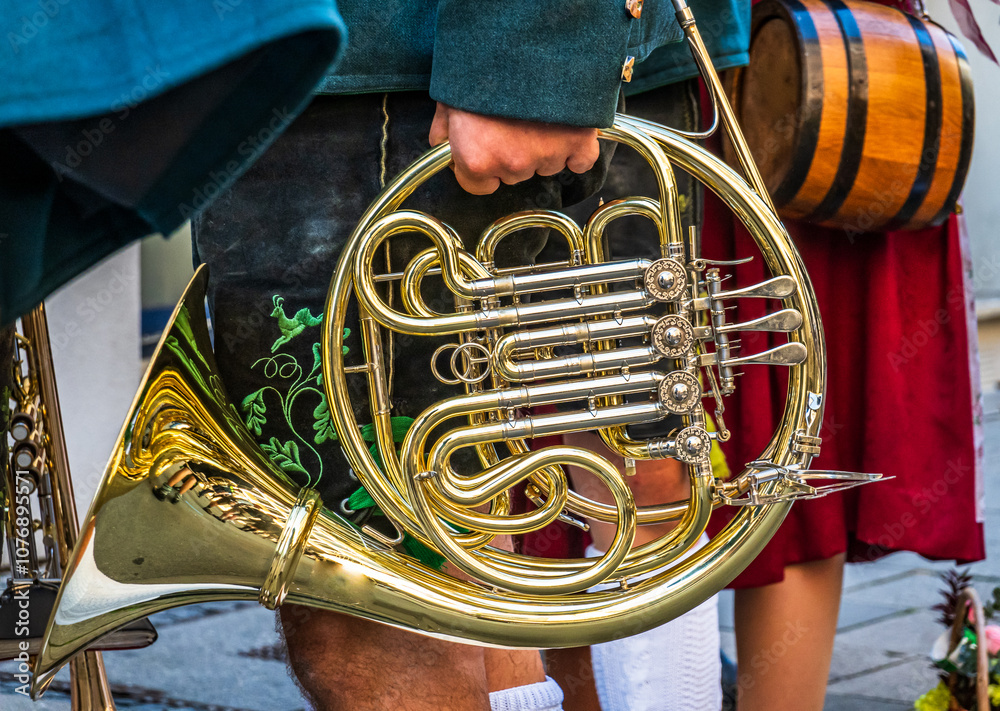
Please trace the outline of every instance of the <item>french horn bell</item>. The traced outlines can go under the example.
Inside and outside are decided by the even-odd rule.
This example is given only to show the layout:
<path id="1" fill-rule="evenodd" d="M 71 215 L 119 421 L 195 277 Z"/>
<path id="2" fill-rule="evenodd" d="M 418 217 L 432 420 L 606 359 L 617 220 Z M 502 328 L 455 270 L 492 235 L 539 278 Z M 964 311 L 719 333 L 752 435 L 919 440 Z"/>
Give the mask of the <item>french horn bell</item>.
<path id="1" fill-rule="evenodd" d="M 766 197 L 688 9 L 680 2 L 677 15 L 706 77 L 723 123 L 743 157 L 747 180 L 681 133 L 621 114 L 600 136 L 642 154 L 658 175 L 659 198 L 634 197 L 608 202 L 582 227 L 558 212 L 535 210 L 498 219 L 480 238 L 473 254 L 446 223 L 404 207 L 405 198 L 451 161 L 448 145 L 436 146 L 389 183 L 361 219 L 341 258 L 328 293 L 322 340 L 323 383 L 335 427 L 352 470 L 397 529 L 443 555 L 457 575 L 430 567 L 400 550 L 397 540 L 350 522 L 312 489 L 298 489 L 258 446 L 227 396 L 217 371 L 204 314 L 206 270 L 199 268 L 161 339 L 79 536 L 36 666 L 35 691 L 43 690 L 61 665 L 105 635 L 135 619 L 179 605 L 222 600 L 256 600 L 270 608 L 289 603 L 329 609 L 441 638 L 506 647 L 579 647 L 642 632 L 694 608 L 733 579 L 765 545 L 795 500 L 877 477 L 808 469 L 819 449 L 825 384 L 824 342 L 817 304 L 801 259 Z M 735 387 L 735 369 L 775 365 L 789 370 L 783 420 L 758 458 L 728 482 L 714 479 L 707 451 L 720 432 L 710 432 L 702 400 L 714 403 Z M 698 252 L 697 241 L 681 229 L 674 165 L 687 172 L 719 196 L 747 227 L 773 277 L 759 284 L 724 291 L 718 269 Z M 417 417 L 398 450 L 392 433 L 384 343 L 387 332 L 450 338 L 464 392 L 434 404 Z M 569 445 L 530 449 L 533 437 L 596 429 L 611 449 L 630 459 L 673 457 L 685 462 L 692 486 L 688 501 L 637 508 L 619 471 L 605 457 Z M 491 546 L 494 536 L 535 531 L 560 518 L 617 522 L 616 539 L 607 554 L 598 559 L 541 559 Z M 491 252 L 510 233 L 541 226 L 569 244 L 571 259 L 561 264 L 496 269 Z M 601 237 L 608 223 L 628 214 L 650 219 L 659 231 L 662 256 L 657 260 L 608 260 Z M 428 248 L 394 276 L 373 272 L 374 254 L 393 235 L 416 232 L 428 237 Z M 347 394 L 347 378 L 366 378 L 381 467 L 361 435 Z M 570 491 L 563 467 L 570 464 L 592 470 L 610 489 L 616 504 L 599 504 Z M 735 355 L 728 335 L 741 329 L 787 333 L 787 343 L 755 355 Z M 744 324 L 726 322 L 726 307 L 743 298 L 780 299 L 782 310 Z M 714 506 L 740 506 L 731 523 L 695 554 L 679 560 L 701 535 Z M 421 298 L 421 282 L 438 274 L 455 298 L 455 311 L 437 314 Z M 661 438 L 632 439 L 627 425 L 661 420 L 679 414 L 684 426 Z M 352 301 L 359 307 L 363 353 L 342 354 L 341 338 Z M 670 534 L 632 549 L 636 525 L 678 520 Z M 511 515 L 508 491 L 524 482 L 535 509 Z M 464 448 L 479 457 L 480 473 L 459 475 L 450 458 Z M 391 277 L 399 282 L 402 303 L 388 304 L 377 284 Z M 558 347 L 569 343 L 579 351 L 567 356 Z M 814 478 L 835 480 L 828 486 L 811 486 Z M 542 405 L 561 405 L 557 412 L 540 412 Z"/>

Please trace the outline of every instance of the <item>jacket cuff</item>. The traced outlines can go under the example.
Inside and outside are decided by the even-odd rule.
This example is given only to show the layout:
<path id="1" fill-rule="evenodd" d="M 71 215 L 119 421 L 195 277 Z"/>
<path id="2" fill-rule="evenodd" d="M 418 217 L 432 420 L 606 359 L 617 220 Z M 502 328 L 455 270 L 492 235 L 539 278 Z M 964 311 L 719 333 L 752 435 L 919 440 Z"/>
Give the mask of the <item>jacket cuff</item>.
<path id="1" fill-rule="evenodd" d="M 450 106 L 480 114 L 587 127 L 606 127 L 612 124 L 630 39 L 635 43 L 641 36 L 640 21 L 627 12 L 624 0 L 548 0 L 542 3 L 519 0 L 496 0 L 473 4 L 463 0 L 440 0 L 438 12 L 430 90 L 431 97 Z"/>

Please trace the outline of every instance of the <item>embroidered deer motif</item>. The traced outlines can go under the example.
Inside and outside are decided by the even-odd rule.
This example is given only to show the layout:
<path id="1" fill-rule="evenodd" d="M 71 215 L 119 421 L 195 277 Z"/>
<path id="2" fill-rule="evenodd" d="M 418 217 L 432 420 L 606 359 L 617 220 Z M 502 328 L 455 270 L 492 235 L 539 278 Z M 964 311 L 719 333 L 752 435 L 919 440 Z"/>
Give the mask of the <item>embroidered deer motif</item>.
<path id="1" fill-rule="evenodd" d="M 307 327 L 319 325 L 322 321 L 323 315 L 313 317 L 308 308 L 300 309 L 293 318 L 287 318 L 283 306 L 284 298 L 276 294 L 273 298 L 274 308 L 271 316 L 277 318 L 279 328 L 282 334 L 272 346 L 271 351 L 273 353 L 297 336 Z"/>

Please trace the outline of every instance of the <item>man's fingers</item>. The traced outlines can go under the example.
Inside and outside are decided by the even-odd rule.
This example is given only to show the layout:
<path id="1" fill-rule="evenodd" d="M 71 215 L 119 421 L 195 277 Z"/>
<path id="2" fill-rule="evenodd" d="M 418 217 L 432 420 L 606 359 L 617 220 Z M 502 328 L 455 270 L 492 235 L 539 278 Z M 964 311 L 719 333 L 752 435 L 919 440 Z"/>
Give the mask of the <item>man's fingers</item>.
<path id="1" fill-rule="evenodd" d="M 539 160 L 536 170 L 537 174 L 541 176 L 549 176 L 554 175 L 562 171 L 566 167 L 567 159 L 565 155 L 561 155 L 557 157 L 547 157 Z"/>
<path id="2" fill-rule="evenodd" d="M 455 176 L 459 184 L 465 191 L 475 195 L 486 195 L 491 194 L 497 190 L 500 185 L 500 180 L 498 177 L 470 172 L 460 161 L 456 159 L 454 167 Z"/>
<path id="3" fill-rule="evenodd" d="M 522 168 L 508 169 L 499 171 L 501 180 L 504 184 L 513 185 L 527 180 L 535 175 L 535 170 L 533 168 Z"/>
<path id="4" fill-rule="evenodd" d="M 432 147 L 441 144 L 449 139 L 449 131 L 448 108 L 438 102 L 436 110 L 429 132 L 429 142 Z"/>
<path id="5" fill-rule="evenodd" d="M 600 155 L 600 149 L 595 130 L 592 138 L 583 142 L 569 157 L 566 163 L 566 167 L 574 173 L 583 173 L 591 169 L 597 161 Z"/>

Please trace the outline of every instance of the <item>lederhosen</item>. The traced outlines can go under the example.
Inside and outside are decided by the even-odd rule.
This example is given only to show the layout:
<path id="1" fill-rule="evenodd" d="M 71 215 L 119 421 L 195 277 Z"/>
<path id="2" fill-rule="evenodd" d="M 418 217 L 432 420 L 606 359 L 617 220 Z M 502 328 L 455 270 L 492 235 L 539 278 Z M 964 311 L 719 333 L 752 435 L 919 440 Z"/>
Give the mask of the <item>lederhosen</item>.
<path id="1" fill-rule="evenodd" d="M 316 487 L 332 509 L 358 488 L 335 437 L 319 375 L 317 348 L 326 292 L 340 252 L 366 207 L 379 192 L 383 179 L 390 180 L 428 148 L 427 136 L 435 105 L 423 92 L 319 97 L 255 165 L 193 223 L 196 257 L 210 266 L 210 298 L 217 358 L 226 388 L 245 422 L 274 461 L 296 481 Z M 404 204 L 442 218 L 472 248 L 483 229 L 496 219 L 522 209 L 555 209 L 584 198 L 601 184 L 605 160 L 583 178 L 567 173 L 502 187 L 491 196 L 473 196 L 461 190 L 450 171 L 439 173 Z M 393 416 L 414 417 L 434 402 L 458 391 L 435 380 L 430 372 L 430 357 L 442 341 L 396 335 L 394 341 Z M 545 231 L 533 230 L 503 240 L 498 265 L 532 263 L 546 241 Z M 429 243 L 424 237 L 392 239 L 391 264 L 397 271 Z M 358 422 L 370 422 L 365 377 L 353 376 L 347 381 Z M 427 300 L 438 311 L 453 310 L 450 296 L 441 288 Z M 357 327 L 344 337 L 348 362 L 361 351 Z"/>

